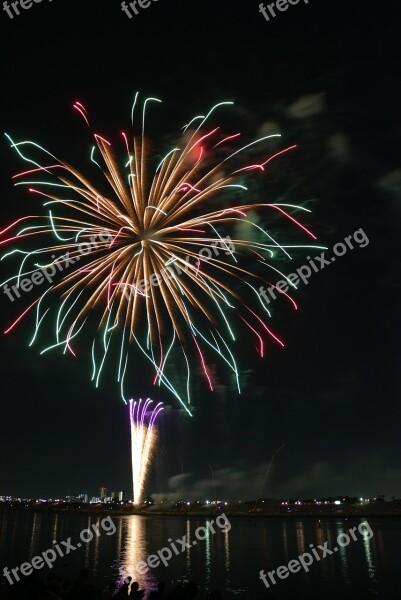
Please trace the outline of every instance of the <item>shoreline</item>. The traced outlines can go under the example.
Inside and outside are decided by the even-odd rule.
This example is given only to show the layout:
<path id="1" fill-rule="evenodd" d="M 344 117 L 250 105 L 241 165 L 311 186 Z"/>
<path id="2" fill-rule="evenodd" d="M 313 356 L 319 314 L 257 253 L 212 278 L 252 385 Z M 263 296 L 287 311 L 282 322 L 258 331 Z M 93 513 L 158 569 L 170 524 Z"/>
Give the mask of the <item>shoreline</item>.
<path id="1" fill-rule="evenodd" d="M 54 507 L 50 508 L 32 507 L 0 507 L 0 511 L 9 512 L 19 511 L 23 512 L 59 514 L 82 514 L 90 516 L 106 516 L 117 517 L 138 516 L 150 518 L 195 518 L 206 518 L 211 519 L 221 514 L 225 514 L 229 519 L 241 518 L 258 519 L 262 518 L 277 519 L 295 518 L 310 519 L 355 518 L 401 518 L 401 511 L 359 510 L 342 510 L 318 512 L 312 511 L 301 511 L 281 512 L 277 511 L 257 512 L 251 513 L 226 510 L 214 511 L 190 511 L 186 512 L 172 511 L 155 511 L 119 510 L 91 509 L 81 508 L 66 508 Z"/>

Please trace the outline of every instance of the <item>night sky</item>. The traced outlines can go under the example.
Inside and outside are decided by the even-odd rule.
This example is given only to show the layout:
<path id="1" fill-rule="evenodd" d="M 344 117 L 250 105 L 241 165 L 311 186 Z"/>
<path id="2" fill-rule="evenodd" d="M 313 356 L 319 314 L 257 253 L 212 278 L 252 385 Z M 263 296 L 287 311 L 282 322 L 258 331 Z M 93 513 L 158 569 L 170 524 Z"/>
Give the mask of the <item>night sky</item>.
<path id="1" fill-rule="evenodd" d="M 163 118 L 156 117 L 160 136 L 175 135 L 180 125 L 222 99 L 237 102 L 232 121 L 252 136 L 273 123 L 282 131 L 285 142 L 299 144 L 296 154 L 276 163 L 261 185 L 260 196 L 273 200 L 281 196 L 310 207 L 314 213 L 304 221 L 328 249 L 362 227 L 370 242 L 365 248 L 356 248 L 314 276 L 296 294 L 298 312 L 281 302 L 274 303 L 272 326 L 286 342 L 285 350 L 270 343 L 264 361 L 244 342 L 237 351 L 245 382 L 241 397 L 229 386 L 222 369 L 214 395 L 195 385 L 195 418 L 187 418 L 167 392 L 145 381 L 139 358 L 137 385 L 130 395 L 149 395 L 170 405 L 160 420 L 160 448 L 147 491 L 172 498 L 181 489 L 181 471 L 185 473 L 184 496 L 202 499 L 213 493 L 209 464 L 213 467 L 220 496 L 226 499 L 253 498 L 259 494 L 266 467 L 274 450 L 284 444 L 263 491 L 264 496 L 288 497 L 335 494 L 401 496 L 400 431 L 399 260 L 398 243 L 401 220 L 401 132 L 399 2 L 313 0 L 293 6 L 268 22 L 258 11 L 258 0 L 159 0 L 131 20 L 122 12 L 119 0 L 44 0 L 11 20 L 2 10 L 2 129 L 18 139 L 32 139 L 85 172 L 91 138 L 70 105 L 78 98 L 86 105 L 97 128 L 112 137 L 127 125 L 135 90 L 163 99 Z M 128 414 L 108 371 L 108 381 L 97 391 L 89 380 L 89 357 L 74 358 L 50 353 L 40 358 L 37 348 L 27 348 L 34 321 L 26 318 L 13 335 L 1 336 L 0 495 L 55 496 L 85 492 L 95 495 L 100 484 L 111 490 L 130 489 Z M 24 167 L 3 136 L 1 141 L 1 229 L 23 214 L 36 214 L 35 202 L 20 188 L 14 188 L 10 177 Z M 34 300 L 19 300 L 13 304 L 0 293 L 1 331 Z M 1 263 L 2 281 L 12 274 L 5 261 Z M 305 254 L 297 258 L 297 267 L 305 262 Z"/>

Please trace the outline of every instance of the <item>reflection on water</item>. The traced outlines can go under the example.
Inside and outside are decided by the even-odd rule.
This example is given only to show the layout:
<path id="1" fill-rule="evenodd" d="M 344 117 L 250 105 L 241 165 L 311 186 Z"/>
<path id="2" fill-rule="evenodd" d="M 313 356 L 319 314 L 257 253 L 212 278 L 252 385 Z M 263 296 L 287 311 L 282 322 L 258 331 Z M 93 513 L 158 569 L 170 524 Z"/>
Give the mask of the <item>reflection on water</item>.
<path id="1" fill-rule="evenodd" d="M 229 533 L 227 530 L 224 534 L 224 542 L 225 558 L 225 562 L 226 584 L 226 590 L 231 593 L 231 588 L 230 565 L 230 544 Z"/>
<path id="2" fill-rule="evenodd" d="M 93 562 L 94 570 L 99 571 L 100 565 L 100 558 L 101 540 L 101 536 L 96 536 L 95 534 L 95 537 L 93 541 L 90 545 L 88 543 L 87 546 L 91 546 L 93 550 Z M 88 523 L 88 527 L 89 529 L 92 523 Z M 101 529 L 98 530 L 101 531 Z"/>
<path id="3" fill-rule="evenodd" d="M 123 579 L 128 576 L 132 576 L 139 583 L 140 589 L 155 589 L 157 582 L 150 568 L 146 573 L 142 573 L 145 569 L 138 568 L 139 563 L 146 561 L 149 555 L 146 527 L 149 521 L 147 519 L 137 516 L 131 516 L 122 520 L 122 526 L 123 530 L 122 541 L 120 566 L 122 570 L 121 574 Z"/>
<path id="4" fill-rule="evenodd" d="M 376 569 L 374 561 L 373 556 L 372 542 L 373 538 L 369 539 L 370 538 L 365 534 L 363 541 L 364 547 L 367 566 L 368 575 L 371 580 L 371 584 L 369 587 L 369 591 L 374 595 L 378 596 L 377 584 Z M 379 540 L 382 539 L 382 533 L 379 529 L 378 536 Z"/>
<path id="5" fill-rule="evenodd" d="M 365 555 L 368 568 L 368 573 L 370 578 L 374 581 L 375 579 L 375 569 L 372 554 L 371 544 L 371 540 L 366 535 L 363 540 L 365 552 Z"/>
<path id="6" fill-rule="evenodd" d="M 211 552 L 210 537 L 210 531 L 207 527 L 206 533 L 205 546 L 205 567 L 206 573 L 205 580 L 205 584 L 206 590 L 210 588 L 211 577 L 212 571 Z"/>
<path id="7" fill-rule="evenodd" d="M 323 547 L 325 542 L 328 541 L 328 535 L 327 528 L 322 526 L 319 519 L 319 522 L 316 527 L 315 538 L 314 543 L 317 549 L 319 545 Z M 332 573 L 333 569 L 332 568 L 332 563 L 326 560 L 321 562 L 321 567 L 320 565 L 321 573 L 321 577 L 328 577 L 330 572 Z"/>
<path id="8" fill-rule="evenodd" d="M 107 536 L 100 526 L 101 536 L 94 535 L 93 540 L 56 563 L 55 570 L 65 577 L 74 579 L 82 566 L 87 566 L 103 587 L 112 580 L 122 580 L 131 575 L 148 592 L 155 588 L 159 580 L 165 581 L 168 587 L 193 579 L 200 587 L 200 598 L 207 590 L 219 589 L 236 598 L 262 598 L 267 591 L 259 579 L 259 570 L 271 571 L 318 546 L 339 547 L 336 553 L 312 564 L 307 574 L 303 571 L 278 582 L 273 593 L 280 598 L 304 597 L 310 599 L 337 600 L 343 598 L 391 597 L 392 590 L 398 583 L 399 538 L 401 534 L 401 523 L 397 520 L 369 523 L 375 533 L 372 539 L 356 530 L 357 540 L 342 548 L 337 542 L 338 535 L 347 533 L 352 526 L 359 526 L 360 520 L 326 519 L 321 523 L 314 519 L 294 519 L 231 518 L 231 531 L 225 532 L 216 527 L 216 534 L 206 527 L 206 519 L 125 516 L 113 518 L 116 529 L 115 535 Z M 13 511 L 0 511 L 0 576 L 5 565 L 11 569 L 53 547 L 53 541 L 72 540 L 76 545 L 81 531 L 101 522 L 102 517 L 80 514 Z M 174 551 L 167 567 L 161 565 L 144 573 L 138 565 L 163 548 L 174 548 L 178 551 Z M 193 544 L 182 549 L 178 541 L 184 537 Z M 204 527 L 201 540 L 194 537 L 197 527 Z"/>
<path id="9" fill-rule="evenodd" d="M 348 574 L 348 566 L 347 547 L 343 547 L 338 544 L 337 546 L 339 554 L 341 570 L 342 578 L 348 586 L 350 582 Z M 336 538 L 340 535 L 346 533 L 345 529 L 342 522 L 337 522 Z M 341 541 L 344 538 L 340 538 Z"/>
<path id="10" fill-rule="evenodd" d="M 191 548 L 186 547 L 186 568 L 188 576 L 189 577 L 191 577 Z M 191 521 L 187 518 L 186 525 L 186 538 L 187 540 L 191 540 Z"/>
<path id="11" fill-rule="evenodd" d="M 305 552 L 305 546 L 304 533 L 303 528 L 304 526 L 302 521 L 297 521 L 296 524 L 297 545 L 298 553 L 299 555 Z"/>
<path id="12" fill-rule="evenodd" d="M 38 545 L 38 541 L 40 537 L 41 518 L 39 514 L 35 513 L 33 519 L 32 529 L 31 532 L 30 539 L 29 558 L 31 558 L 37 554 Z"/>
<path id="13" fill-rule="evenodd" d="M 286 522 L 284 522 L 283 527 L 283 543 L 284 553 L 286 560 L 286 562 L 289 562 L 288 553 L 288 534 L 287 529 Z"/>
<path id="14" fill-rule="evenodd" d="M 85 550 L 85 561 L 84 566 L 88 568 L 89 568 L 90 564 L 90 545 L 88 544 L 84 546 Z M 86 528 L 90 527 L 91 521 L 91 517 L 89 517 L 87 522 L 85 524 L 85 528 Z"/>
<path id="15" fill-rule="evenodd" d="M 59 516 L 58 512 L 57 514 L 56 512 L 53 517 L 52 534 L 53 539 L 56 540 L 57 538 L 57 527 Z"/>

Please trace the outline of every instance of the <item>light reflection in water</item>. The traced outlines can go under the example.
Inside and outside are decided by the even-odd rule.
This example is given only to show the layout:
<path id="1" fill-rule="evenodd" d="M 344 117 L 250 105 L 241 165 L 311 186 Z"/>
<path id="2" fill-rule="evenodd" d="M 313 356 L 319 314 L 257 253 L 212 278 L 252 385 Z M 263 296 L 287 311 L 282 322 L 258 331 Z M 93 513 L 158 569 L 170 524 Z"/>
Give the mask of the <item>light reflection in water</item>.
<path id="1" fill-rule="evenodd" d="M 300 555 L 307 551 L 305 547 L 304 522 L 300 521 L 296 521 L 296 534 L 298 554 Z M 302 577 L 303 579 L 307 579 L 309 578 L 309 574 L 304 571 L 302 571 Z"/>
<path id="2" fill-rule="evenodd" d="M 11 530 L 11 542 L 8 542 L 14 545 L 18 540 L 18 521 L 17 516 L 18 515 L 14 514 L 12 519 L 8 521 L 7 525 Z M 26 536 L 29 540 L 32 533 L 32 529 L 29 525 L 29 521 L 26 521 L 26 525 L 25 530 Z"/>
<path id="3" fill-rule="evenodd" d="M 210 589 L 211 575 L 212 570 L 211 559 L 210 534 L 210 531 L 208 527 L 206 527 L 206 537 L 204 542 L 205 544 L 205 569 L 206 573 L 205 580 L 205 585 L 206 589 Z"/>
<path id="4" fill-rule="evenodd" d="M 114 524 L 115 524 L 117 528 L 116 535 L 116 544 L 118 556 L 120 556 L 121 549 L 122 545 L 123 527 L 123 519 L 119 518 L 118 520 L 114 519 Z"/>
<path id="5" fill-rule="evenodd" d="M 124 577 L 131 576 L 133 580 L 138 582 L 140 589 L 152 590 L 155 589 L 157 583 L 155 577 L 150 569 L 144 574 L 139 573 L 137 569 L 137 565 L 148 558 L 148 547 L 146 526 L 147 524 L 147 519 L 134 515 L 124 519 L 125 538 L 123 542 L 123 548 L 121 556 L 121 566 L 124 573 Z"/>
<path id="6" fill-rule="evenodd" d="M 97 571 L 99 566 L 99 560 L 100 544 L 100 540 L 102 533 L 98 536 L 94 530 L 92 529 L 93 535 L 94 533 L 94 538 L 92 542 L 90 543 L 92 544 L 94 548 L 93 557 L 93 563 L 92 563 L 95 571 Z M 99 532 L 103 532 L 102 531 L 100 524 L 100 519 L 97 519 L 97 524 L 99 528 Z"/>
<path id="7" fill-rule="evenodd" d="M 368 575 L 372 582 L 376 582 L 376 570 L 372 555 L 371 542 L 367 534 L 363 534 L 363 541 L 366 561 L 368 569 Z"/>
<path id="8" fill-rule="evenodd" d="M 34 515 L 31 533 L 31 538 L 29 550 L 29 558 L 31 558 L 37 554 L 38 544 L 40 537 L 40 528 L 41 524 L 42 516 L 41 514 L 35 513 Z"/>
<path id="9" fill-rule="evenodd" d="M 90 565 L 90 558 L 89 560 L 90 554 L 90 544 L 85 544 L 85 567 L 89 567 Z M 90 528 L 91 524 L 91 516 L 88 517 L 87 528 Z"/>
<path id="10" fill-rule="evenodd" d="M 230 564 L 230 554 L 229 535 L 229 531 L 227 530 L 224 534 L 224 543 L 225 561 L 226 581 L 226 590 L 231 593 L 231 587 Z"/>
<path id="11" fill-rule="evenodd" d="M 297 545 L 298 553 L 301 554 L 305 551 L 304 528 L 303 522 L 299 521 L 296 522 L 296 527 Z"/>
<path id="12" fill-rule="evenodd" d="M 288 539 L 287 524 L 285 521 L 283 524 L 283 544 L 285 557 L 287 562 L 288 562 Z"/>
<path id="13" fill-rule="evenodd" d="M 294 598 L 305 589 L 306 598 L 321 600 L 314 590 L 321 587 L 327 591 L 327 600 L 338 600 L 346 596 L 354 598 L 383 597 L 383 591 L 388 592 L 392 584 L 397 585 L 396 566 L 389 582 L 389 565 L 383 563 L 385 551 L 387 560 L 395 564 L 397 548 L 394 531 L 399 532 L 400 523 L 396 520 L 382 530 L 378 524 L 372 539 L 356 531 L 359 540 L 350 542 L 349 546 L 341 549 L 336 538 L 340 533 L 348 533 L 349 523 L 337 517 L 318 526 L 316 521 L 296 519 L 283 521 L 279 527 L 270 521 L 261 521 L 261 526 L 256 528 L 251 520 L 238 520 L 229 532 L 223 532 L 216 527 L 216 534 L 206 527 L 206 521 L 187 518 L 167 519 L 132 515 L 113 518 L 116 528 L 115 535 L 108 537 L 104 534 L 98 537 L 94 531 L 91 543 L 82 543 L 83 548 L 72 557 L 61 558 L 56 567 L 69 578 L 75 578 L 80 568 L 87 566 L 95 577 L 122 582 L 122 577 L 131 576 L 147 591 L 146 597 L 160 578 L 171 588 L 175 583 L 193 580 L 200 586 L 198 599 L 207 591 L 216 588 L 241 600 L 261 597 L 259 582 L 254 582 L 249 575 L 254 567 L 255 556 L 262 556 L 266 566 L 284 564 L 303 552 L 312 552 L 310 542 L 332 549 L 337 546 L 338 552 L 314 564 L 308 573 L 289 579 L 289 598 Z M 0 564 L 11 562 L 10 567 L 29 560 L 28 555 L 34 556 L 53 546 L 53 540 L 66 540 L 70 535 L 75 545 L 83 529 L 90 528 L 99 520 L 99 516 L 29 513 L 0 511 Z M 187 541 L 197 541 L 196 547 L 186 548 L 170 561 L 168 568 L 160 566 L 142 575 L 136 570 L 137 564 L 147 559 L 150 553 L 169 546 L 169 540 L 181 539 L 185 532 Z M 202 525 L 200 539 L 196 540 L 195 531 L 198 525 Z M 118 568 L 121 564 L 121 572 L 118 578 Z"/>
<path id="14" fill-rule="evenodd" d="M 316 529 L 316 546 L 321 545 L 323 545 L 325 540 L 325 536 L 323 534 L 323 529 L 321 525 L 319 523 L 319 525 Z"/>
<path id="15" fill-rule="evenodd" d="M 348 572 L 348 565 L 347 548 L 346 546 L 342 547 L 338 542 L 336 548 L 337 546 L 340 559 L 340 565 L 342 577 L 347 587 L 350 583 Z M 348 534 L 345 530 L 342 522 L 336 522 L 337 528 L 336 532 L 337 534 L 337 540 L 339 535 L 346 533 L 348 536 Z M 341 543 L 345 543 L 345 535 L 344 538 L 341 538 Z"/>
<path id="16" fill-rule="evenodd" d="M 372 595 L 379 596 L 379 593 L 377 589 L 378 578 L 377 577 L 377 569 L 374 561 L 372 547 L 372 541 L 375 542 L 377 535 L 380 541 L 381 537 L 381 530 L 378 530 L 376 533 L 374 538 L 369 539 L 368 534 L 363 534 L 363 540 L 365 556 L 368 572 L 368 576 L 370 580 L 371 584 L 369 591 Z"/>
<path id="17" fill-rule="evenodd" d="M 332 548 L 333 545 L 332 540 L 331 531 L 329 527 L 327 527 L 326 530 L 326 540 L 328 543 L 328 547 L 331 548 Z"/>
<path id="18" fill-rule="evenodd" d="M 2 518 L 2 522 L 0 532 L 0 547 L 3 546 L 3 539 L 5 536 L 8 524 L 8 520 L 7 513 L 3 513 Z"/>
<path id="19" fill-rule="evenodd" d="M 323 529 L 323 527 L 319 521 L 319 525 L 316 529 L 316 539 L 315 546 L 320 556 L 322 557 L 322 551 L 317 546 L 324 546 L 324 544 L 328 538 L 327 533 L 327 528 Z M 327 572 L 331 570 L 332 571 L 334 567 L 332 561 L 326 560 L 321 560 L 320 565 L 320 569 L 322 574 Z"/>
<path id="20" fill-rule="evenodd" d="M 59 517 L 58 513 L 56 513 L 53 515 L 52 534 L 53 540 L 56 540 L 57 538 L 58 523 Z"/>
<path id="21" fill-rule="evenodd" d="M 191 548 L 186 547 L 186 569 L 188 578 L 192 577 L 191 576 Z M 191 523 L 189 519 L 188 519 L 186 523 L 186 541 L 190 541 L 191 539 Z"/>

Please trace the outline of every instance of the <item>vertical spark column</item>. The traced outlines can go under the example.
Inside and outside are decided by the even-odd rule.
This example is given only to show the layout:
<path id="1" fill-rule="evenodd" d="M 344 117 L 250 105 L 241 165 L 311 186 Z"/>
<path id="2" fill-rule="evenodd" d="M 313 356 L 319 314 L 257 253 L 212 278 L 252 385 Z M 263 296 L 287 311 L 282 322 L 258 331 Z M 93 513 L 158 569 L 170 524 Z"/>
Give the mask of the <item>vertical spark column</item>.
<path id="1" fill-rule="evenodd" d="M 145 484 L 148 475 L 152 457 L 157 443 L 157 430 L 155 424 L 156 419 L 158 415 L 163 409 L 163 405 L 160 401 L 152 410 L 151 405 L 154 402 L 148 398 L 144 403 L 141 398 L 139 401 L 129 400 L 129 409 L 131 433 L 131 445 L 133 488 L 133 499 L 135 505 L 139 504 L 142 498 Z"/>

